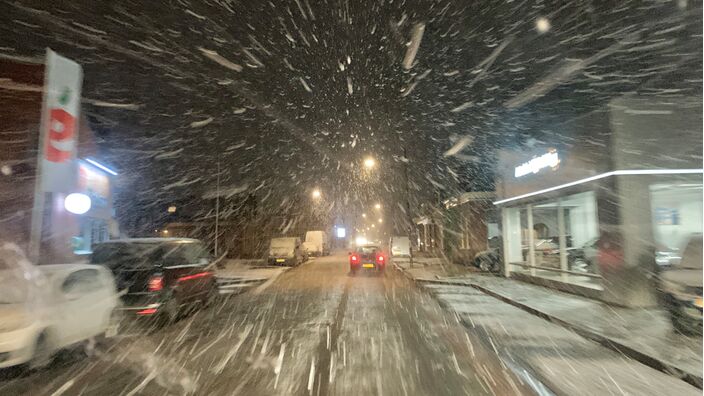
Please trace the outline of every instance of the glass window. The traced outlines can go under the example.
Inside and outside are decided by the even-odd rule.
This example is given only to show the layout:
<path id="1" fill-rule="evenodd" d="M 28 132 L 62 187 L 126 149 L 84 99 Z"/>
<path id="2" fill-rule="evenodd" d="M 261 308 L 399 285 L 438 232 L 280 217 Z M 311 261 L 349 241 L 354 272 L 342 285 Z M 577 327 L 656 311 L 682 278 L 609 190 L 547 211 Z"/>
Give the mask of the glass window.
<path id="1" fill-rule="evenodd" d="M 506 208 L 503 213 L 504 219 L 503 223 L 504 231 L 506 234 L 508 246 L 506 248 L 506 257 L 509 263 L 519 262 L 522 261 L 521 252 L 521 231 L 520 210 L 517 208 Z"/>
<path id="2" fill-rule="evenodd" d="M 534 265 L 539 266 L 560 269 L 560 249 L 559 242 L 560 232 L 558 213 L 559 203 L 556 201 L 539 204 L 532 206 L 533 217 L 534 255 Z"/>
<path id="3" fill-rule="evenodd" d="M 113 242 L 95 245 L 90 262 L 94 264 L 104 265 L 111 269 L 124 268 L 129 268 L 150 267 L 158 264 L 158 249 L 160 245 L 151 243 L 134 243 Z"/>
<path id="4" fill-rule="evenodd" d="M 102 285 L 98 271 L 94 269 L 82 269 L 72 273 L 67 277 L 62 285 L 62 291 L 65 293 L 89 293 L 100 289 Z"/>
<path id="5" fill-rule="evenodd" d="M 667 257 L 671 260 L 677 260 L 684 246 L 693 234 L 702 232 L 702 183 L 678 183 L 676 184 L 654 184 L 650 186 L 651 204 L 654 237 L 659 258 Z M 675 264 L 669 262 L 661 264 Z"/>
<path id="6" fill-rule="evenodd" d="M 207 260 L 208 256 L 207 252 L 201 243 L 175 243 L 164 246 L 163 263 L 164 266 L 172 266 L 198 264 L 202 258 Z"/>

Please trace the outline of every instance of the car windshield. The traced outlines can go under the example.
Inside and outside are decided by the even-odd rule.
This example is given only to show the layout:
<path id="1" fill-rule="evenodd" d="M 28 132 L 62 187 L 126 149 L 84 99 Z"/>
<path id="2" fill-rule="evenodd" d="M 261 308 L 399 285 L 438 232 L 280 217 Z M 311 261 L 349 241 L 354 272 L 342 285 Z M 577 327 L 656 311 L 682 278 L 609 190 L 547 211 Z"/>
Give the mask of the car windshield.
<path id="1" fill-rule="evenodd" d="M 362 246 L 358 248 L 358 252 L 361 254 L 365 255 L 372 254 L 379 250 L 379 247 L 369 245 L 371 246 Z"/>
<path id="2" fill-rule="evenodd" d="M 89 303 L 38 277 L 26 298 L 12 290 L 15 281 L 0 283 L 0 301 L 48 300 L 58 308 L 44 306 L 10 322 L 0 306 L 0 374 L 7 366 L 44 367 L 10 379 L 0 375 L 0 394 L 59 395 L 689 395 L 702 393 L 703 341 L 701 237 L 704 225 L 704 0 L 6 0 L 0 2 L 0 250 L 7 244 L 22 258 L 24 280 L 44 266 L 90 264 L 101 279 L 85 278 L 86 289 L 106 293 Z M 46 362 L 66 345 L 89 345 L 90 356 Z M 71 323 L 54 329 L 57 318 Z"/>
<path id="3" fill-rule="evenodd" d="M 159 248 L 159 244 L 133 243 L 106 243 L 95 246 L 90 259 L 91 264 L 97 264 L 104 265 L 111 269 L 128 269 L 151 268 L 159 264 L 158 258 Z"/>

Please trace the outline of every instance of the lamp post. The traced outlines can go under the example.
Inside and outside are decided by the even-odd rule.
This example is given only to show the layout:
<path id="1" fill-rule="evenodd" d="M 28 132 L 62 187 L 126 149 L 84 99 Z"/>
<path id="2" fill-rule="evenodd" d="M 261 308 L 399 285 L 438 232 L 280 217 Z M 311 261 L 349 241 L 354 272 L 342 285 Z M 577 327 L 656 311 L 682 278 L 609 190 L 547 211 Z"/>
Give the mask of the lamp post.
<path id="1" fill-rule="evenodd" d="M 412 248 L 415 240 L 415 227 L 413 223 L 413 217 L 411 212 L 410 201 L 410 193 L 408 171 L 408 160 L 406 148 L 407 147 L 403 146 L 404 170 L 406 193 L 406 211 L 408 218 L 409 225 L 408 234 L 410 241 L 409 245 L 410 255 L 409 264 L 409 268 L 413 268 L 413 252 Z"/>

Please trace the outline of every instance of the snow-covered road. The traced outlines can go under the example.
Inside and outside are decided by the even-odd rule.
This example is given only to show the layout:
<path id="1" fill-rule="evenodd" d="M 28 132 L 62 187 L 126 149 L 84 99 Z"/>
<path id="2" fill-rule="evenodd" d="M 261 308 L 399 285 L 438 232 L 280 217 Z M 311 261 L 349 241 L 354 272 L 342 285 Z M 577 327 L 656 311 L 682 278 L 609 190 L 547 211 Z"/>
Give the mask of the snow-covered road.
<path id="1" fill-rule="evenodd" d="M 314 260 L 281 274 L 269 287 L 260 292 L 226 296 L 214 307 L 189 316 L 163 329 L 140 333 L 131 332 L 108 349 L 100 349 L 98 355 L 87 359 L 79 353 L 63 353 L 51 367 L 26 376 L 5 376 L 0 383 L 0 394 L 131 395 L 190 394 L 209 395 L 255 394 L 340 395 L 375 394 L 381 395 L 532 394 L 533 390 L 495 355 L 491 347 L 469 333 L 453 314 L 448 313 L 429 295 L 421 291 L 395 270 L 390 269 L 384 277 L 367 274 L 349 277 L 346 255 L 337 255 Z"/>

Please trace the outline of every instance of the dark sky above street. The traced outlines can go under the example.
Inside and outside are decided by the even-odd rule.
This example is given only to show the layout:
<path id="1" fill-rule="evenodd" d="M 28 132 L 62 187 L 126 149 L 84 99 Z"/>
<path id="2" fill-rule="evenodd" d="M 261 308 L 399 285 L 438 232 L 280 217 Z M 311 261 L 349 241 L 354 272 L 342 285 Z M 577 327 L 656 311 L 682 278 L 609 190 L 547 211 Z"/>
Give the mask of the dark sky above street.
<path id="1" fill-rule="evenodd" d="M 277 206 L 283 189 L 302 193 L 318 185 L 342 202 L 363 200 L 359 167 L 365 155 L 374 154 L 381 167 L 373 188 L 398 191 L 402 188 L 402 149 L 406 148 L 415 203 L 451 196 L 461 190 L 492 189 L 491 172 L 497 147 L 519 147 L 560 133 L 560 124 L 623 94 L 656 95 L 701 95 L 701 2 L 689 1 L 478 1 L 470 2 L 424 1 L 94 1 L 83 0 L 59 3 L 42 1 L 2 2 L 6 23 L 0 26 L 0 56 L 40 60 L 47 46 L 80 63 L 84 69 L 84 109 L 101 139 L 102 158 L 121 172 L 121 182 L 129 190 L 164 201 L 213 188 L 217 160 L 223 164 L 223 186 L 251 192 Z M 423 25 L 424 34 L 410 70 L 402 66 L 414 27 Z"/>

